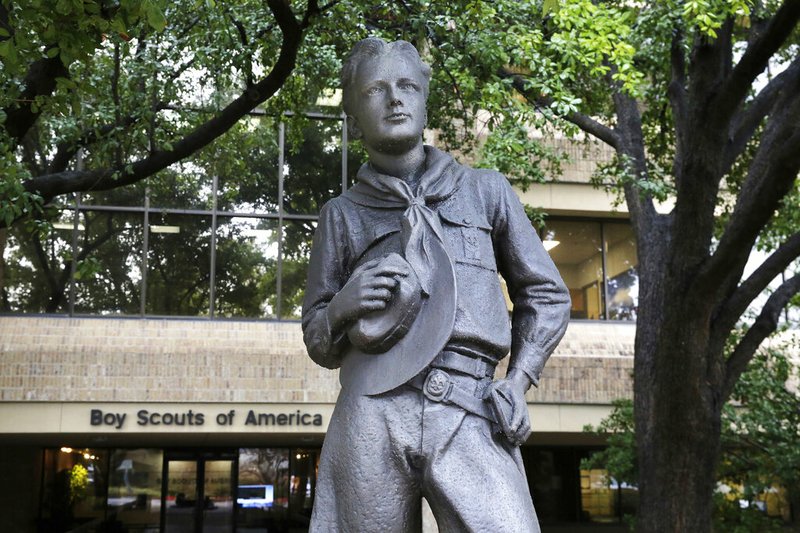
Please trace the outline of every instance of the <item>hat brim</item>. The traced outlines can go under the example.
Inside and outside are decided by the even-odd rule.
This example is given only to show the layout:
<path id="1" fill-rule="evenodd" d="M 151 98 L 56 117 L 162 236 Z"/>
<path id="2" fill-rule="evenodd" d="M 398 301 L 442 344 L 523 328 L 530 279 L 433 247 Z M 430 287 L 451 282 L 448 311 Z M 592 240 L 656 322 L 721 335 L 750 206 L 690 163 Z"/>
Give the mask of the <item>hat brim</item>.
<path id="1" fill-rule="evenodd" d="M 443 246 L 431 246 L 432 264 L 436 265 L 430 295 L 422 298 L 422 304 L 419 313 L 406 334 L 384 353 L 369 353 L 352 345 L 345 350 L 340 371 L 340 381 L 342 388 L 351 393 L 366 395 L 375 395 L 389 391 L 407 382 L 427 367 L 446 345 L 452 333 L 456 311 L 456 279 L 452 263 Z"/>

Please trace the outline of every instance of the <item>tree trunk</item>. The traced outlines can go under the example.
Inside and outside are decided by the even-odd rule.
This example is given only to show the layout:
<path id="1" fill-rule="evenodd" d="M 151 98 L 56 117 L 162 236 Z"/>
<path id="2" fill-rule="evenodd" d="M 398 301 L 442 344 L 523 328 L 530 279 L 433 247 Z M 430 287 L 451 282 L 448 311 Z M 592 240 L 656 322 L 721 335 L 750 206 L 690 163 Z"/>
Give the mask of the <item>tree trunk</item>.
<path id="1" fill-rule="evenodd" d="M 663 261 L 652 261 L 643 265 L 641 313 L 637 321 L 634 379 L 636 433 L 638 437 L 639 485 L 640 499 L 635 529 L 641 532 L 681 532 L 702 533 L 711 531 L 716 468 L 720 449 L 720 422 L 719 381 L 715 378 L 708 347 L 711 306 L 698 295 L 687 294 L 685 281 L 664 280 L 668 269 Z"/>

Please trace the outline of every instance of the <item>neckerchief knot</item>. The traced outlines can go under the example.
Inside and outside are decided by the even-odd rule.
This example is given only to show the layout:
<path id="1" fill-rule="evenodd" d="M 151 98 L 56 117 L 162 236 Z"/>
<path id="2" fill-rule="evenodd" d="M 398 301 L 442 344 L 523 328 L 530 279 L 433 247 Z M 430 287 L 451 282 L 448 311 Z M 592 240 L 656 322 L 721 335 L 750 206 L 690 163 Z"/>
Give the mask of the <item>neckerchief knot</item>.
<path id="1" fill-rule="evenodd" d="M 405 208 L 402 221 L 403 229 L 402 233 L 405 258 L 414 269 L 424 292 L 429 295 L 437 266 L 433 260 L 431 246 L 438 246 L 444 250 L 452 265 L 452 259 L 447 251 L 439 217 L 428 205 L 445 199 L 454 193 L 458 187 L 463 173 L 455 171 L 458 167 L 451 156 L 432 147 L 425 145 L 425 169 L 421 177 L 415 195 L 407 183 L 401 179 L 379 173 L 368 163 L 362 166 L 357 175 L 358 183 L 346 193 L 348 198 L 361 205 L 379 208 Z"/>

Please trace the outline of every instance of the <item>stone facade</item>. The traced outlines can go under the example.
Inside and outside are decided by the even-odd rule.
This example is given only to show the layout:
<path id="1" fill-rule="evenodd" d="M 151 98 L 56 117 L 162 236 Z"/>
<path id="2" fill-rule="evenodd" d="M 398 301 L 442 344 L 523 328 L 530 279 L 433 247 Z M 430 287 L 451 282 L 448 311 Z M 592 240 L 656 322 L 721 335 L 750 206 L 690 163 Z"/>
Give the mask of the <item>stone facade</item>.
<path id="1" fill-rule="evenodd" d="M 46 316 L 5 316 L 0 321 L 0 401 L 195 402 L 267 402 L 334 403 L 339 391 L 337 373 L 317 366 L 306 355 L 299 322 L 231 321 L 118 318 L 77 318 Z M 537 403 L 607 404 L 616 398 L 632 396 L 632 382 L 634 325 L 621 323 L 572 322 L 563 341 L 545 369 L 541 387 L 530 392 L 529 401 Z"/>

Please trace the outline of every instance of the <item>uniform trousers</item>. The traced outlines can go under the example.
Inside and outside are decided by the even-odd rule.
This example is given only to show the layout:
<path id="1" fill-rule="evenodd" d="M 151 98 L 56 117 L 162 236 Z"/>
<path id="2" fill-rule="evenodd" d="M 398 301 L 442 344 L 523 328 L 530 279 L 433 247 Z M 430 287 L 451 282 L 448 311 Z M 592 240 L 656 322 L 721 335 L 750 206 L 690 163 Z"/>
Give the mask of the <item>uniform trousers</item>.
<path id="1" fill-rule="evenodd" d="M 338 398 L 321 453 L 313 514 L 310 527 L 310 533 L 398 533 L 421 531 L 421 498 L 425 497 L 430 505 L 441 532 L 512 533 L 536 533 L 540 531 L 519 450 L 501 435 L 494 433 L 490 422 L 457 406 L 433 401 L 407 384 L 383 394 L 371 396 L 349 394 L 343 390 Z M 453 375 L 456 384 L 479 395 L 490 381 Z"/>

